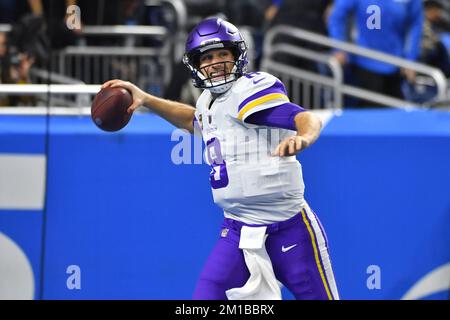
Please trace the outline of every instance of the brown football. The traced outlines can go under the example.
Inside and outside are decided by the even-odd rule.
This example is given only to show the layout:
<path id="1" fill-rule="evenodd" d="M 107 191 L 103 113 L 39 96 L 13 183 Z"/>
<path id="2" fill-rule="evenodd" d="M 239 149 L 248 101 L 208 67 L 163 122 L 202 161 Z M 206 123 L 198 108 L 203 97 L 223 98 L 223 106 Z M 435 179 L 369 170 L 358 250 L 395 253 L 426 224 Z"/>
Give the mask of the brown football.
<path id="1" fill-rule="evenodd" d="M 129 91 L 123 88 L 117 87 L 113 88 L 109 87 L 99 91 L 92 102 L 91 109 L 91 117 L 96 126 L 102 130 L 112 132 L 120 130 L 127 125 L 131 118 L 132 114 L 127 113 L 127 109 L 132 103 L 133 99 Z"/>

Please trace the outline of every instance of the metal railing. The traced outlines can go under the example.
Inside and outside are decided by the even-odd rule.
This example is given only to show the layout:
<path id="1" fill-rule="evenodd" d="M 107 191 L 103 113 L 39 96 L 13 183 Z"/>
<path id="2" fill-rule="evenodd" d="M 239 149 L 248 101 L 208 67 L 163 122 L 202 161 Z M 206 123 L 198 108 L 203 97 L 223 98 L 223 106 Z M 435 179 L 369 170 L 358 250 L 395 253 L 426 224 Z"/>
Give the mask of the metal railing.
<path id="1" fill-rule="evenodd" d="M 72 84 L 49 84 L 51 85 L 43 84 L 0 84 L 0 95 L 11 94 L 25 95 L 48 94 L 46 93 L 55 94 L 88 94 L 92 95 L 97 94 L 100 89 L 101 85 Z"/>
<path id="2" fill-rule="evenodd" d="M 147 0 L 143 3 L 147 6 L 165 6 L 163 5 L 169 6 L 172 8 L 175 15 L 176 25 L 177 23 L 177 29 L 182 30 L 184 30 L 187 24 L 188 19 L 187 14 L 187 9 L 184 0 Z"/>
<path id="3" fill-rule="evenodd" d="M 55 51 L 52 57 L 52 71 L 55 76 L 78 79 L 83 83 L 101 83 L 112 78 L 121 78 L 132 82 L 146 90 L 156 94 L 160 94 L 165 84 L 169 81 L 172 62 L 170 56 L 170 37 L 167 28 L 160 26 L 141 26 L 116 25 L 112 26 L 84 26 L 77 46 L 69 46 L 59 51 Z M 87 38 L 103 37 L 117 37 L 124 39 L 119 46 L 86 46 Z M 134 47 L 135 39 L 144 37 L 158 40 L 154 47 Z M 177 19 L 183 19 L 182 9 L 174 3 L 173 7 L 176 12 Z M 4 24 L 0 26 L 0 31 L 7 32 L 11 31 L 11 25 Z"/>
<path id="4" fill-rule="evenodd" d="M 0 24 L 0 32 L 4 32 L 7 33 L 11 31 L 12 30 L 12 26 L 9 24 Z"/>
<path id="5" fill-rule="evenodd" d="M 163 41 L 168 36 L 168 32 L 167 28 L 160 26 L 132 25 L 105 25 L 97 26 L 93 25 L 83 27 L 82 32 L 78 41 L 78 45 L 82 46 L 86 45 L 87 38 L 96 37 L 120 37 L 124 39 L 123 44 L 126 47 L 132 47 L 136 45 L 136 39 L 139 37 L 144 37 L 151 38 Z"/>
<path id="6" fill-rule="evenodd" d="M 267 59 L 263 59 L 261 68 L 270 72 L 277 76 L 282 80 L 291 96 L 292 101 L 300 105 L 307 106 L 313 109 L 338 109 L 342 108 L 342 99 L 341 88 L 343 80 L 343 71 L 335 57 L 287 44 L 280 44 L 274 48 L 272 54 L 290 54 L 322 63 L 329 68 L 333 76 L 329 77 L 309 71 L 300 69 Z"/>
<path id="7" fill-rule="evenodd" d="M 89 84 L 101 83 L 110 79 L 118 78 L 130 81 L 149 92 L 156 94 L 161 94 L 163 88 L 168 81 L 171 70 L 169 34 L 167 28 L 159 26 L 86 26 L 83 30 L 82 37 L 78 46 L 69 46 L 57 52 L 54 56 L 52 71 L 68 77 L 75 78 Z M 86 38 L 95 36 L 108 37 L 118 36 L 123 39 L 122 46 L 86 46 Z M 154 47 L 134 47 L 136 37 L 146 37 L 158 41 Z"/>
<path id="8" fill-rule="evenodd" d="M 32 107 L 43 107 L 47 106 L 48 100 L 48 95 L 50 95 L 50 102 L 53 106 L 64 107 L 89 107 L 92 102 L 92 96 L 98 93 L 100 89 L 101 85 L 71 84 L 49 84 L 51 85 L 43 84 L 0 84 L 0 101 L 2 97 L 9 96 L 24 97 L 31 96 L 36 98 Z"/>
<path id="9" fill-rule="evenodd" d="M 82 32 L 82 36 L 138 36 L 153 37 L 157 37 L 164 38 L 167 34 L 167 28 L 160 26 L 132 25 L 109 25 L 111 26 L 104 25 L 98 26 L 92 25 L 83 27 Z"/>
<path id="10" fill-rule="evenodd" d="M 33 67 L 29 71 L 30 79 L 32 84 L 46 84 L 50 83 L 55 84 L 85 84 L 78 79 L 71 78 L 60 74 L 37 68 Z M 73 106 L 80 106 L 89 104 L 90 98 L 88 94 L 77 94 L 73 95 L 61 94 L 52 94 L 52 103 L 56 104 L 59 106 L 64 106 L 68 107 Z M 45 94 L 40 94 L 36 97 L 43 103 L 45 103 L 47 98 Z"/>
<path id="11" fill-rule="evenodd" d="M 31 79 L 33 83 L 44 83 L 50 78 L 52 83 L 71 84 L 97 84 L 113 78 L 118 78 L 130 81 L 149 92 L 158 95 L 163 95 L 163 88 L 169 83 L 172 73 L 173 58 L 182 58 L 173 54 L 175 45 L 180 53 L 183 49 L 186 36 L 187 10 L 183 0 L 148 0 L 143 3 L 147 6 L 158 6 L 163 8 L 168 16 L 171 24 L 176 26 L 176 30 L 170 30 L 164 26 L 102 25 L 88 25 L 83 27 L 79 36 L 77 46 L 70 46 L 53 53 L 51 78 L 46 70 L 31 69 Z M 90 97 L 91 91 L 83 92 L 73 91 L 61 92 L 61 87 L 25 86 L 21 85 L 16 87 L 12 86 L 3 86 L 0 95 L 10 94 L 33 95 L 44 101 L 47 88 L 51 90 L 52 100 L 63 106 L 85 106 L 90 104 Z M 96 37 L 115 41 L 114 37 L 119 39 L 121 44 L 113 46 L 86 45 L 95 41 Z M 8 32 L 12 31 L 12 26 L 7 24 L 0 24 L 0 32 Z M 147 40 L 143 38 L 152 39 L 144 43 L 152 47 L 137 47 L 138 40 Z M 80 86 L 74 88 L 90 88 Z"/>
<path id="12" fill-rule="evenodd" d="M 300 85 L 291 87 L 291 94 L 295 102 L 302 103 L 303 99 L 295 98 L 301 96 L 300 89 L 304 93 L 310 91 L 303 88 L 308 85 L 313 87 L 317 91 L 328 91 L 332 88 L 333 95 L 321 94 L 321 103 L 315 102 L 309 107 L 314 108 L 328 107 L 332 105 L 336 108 L 342 108 L 343 94 L 371 101 L 383 105 L 404 108 L 427 106 L 414 103 L 345 84 L 342 81 L 342 68 L 330 54 L 320 54 L 314 51 L 285 44 L 274 44 L 277 36 L 282 35 L 324 46 L 388 63 L 401 68 L 410 69 L 427 76 L 433 80 L 437 90 L 436 101 L 448 99 L 447 79 L 440 70 L 417 62 L 413 62 L 380 52 L 333 39 L 301 29 L 280 25 L 268 30 L 264 43 L 264 55 L 261 66 L 263 70 L 266 70 L 285 78 L 285 81 L 296 82 Z M 276 61 L 275 56 L 280 52 L 316 62 L 327 64 L 331 71 L 331 77 L 329 77 L 284 64 Z"/>
<path id="13" fill-rule="evenodd" d="M 161 62 L 164 50 L 160 48 L 136 48 L 128 47 L 124 48 L 116 47 L 78 47 L 73 46 L 62 49 L 55 54 L 52 68 L 53 72 L 72 78 L 79 79 L 85 83 L 95 84 L 104 82 L 110 79 L 118 78 L 130 81 L 147 90 L 157 93 L 158 88 L 163 86 L 164 82 L 163 72 L 161 69 L 162 64 Z"/>
<path id="14" fill-rule="evenodd" d="M 122 78 L 133 82 L 154 93 L 160 93 L 165 84 L 169 81 L 172 62 L 170 56 L 170 47 L 173 35 L 165 26 L 133 25 L 85 25 L 79 34 L 77 46 L 67 47 L 53 54 L 52 71 L 66 77 L 77 78 L 86 83 L 99 83 L 112 78 Z M 170 12 L 175 21 L 178 28 L 185 28 L 187 17 L 187 10 L 182 0 L 156 0 L 152 1 L 146 1 L 146 5 L 164 6 L 165 10 Z M 112 46 L 88 46 L 88 41 L 92 42 L 97 38 L 117 38 L 121 42 Z M 150 42 L 152 47 L 135 47 L 139 38 L 148 38 L 153 40 L 145 42 L 147 46 Z M 11 24 L 0 24 L 0 32 L 9 32 L 13 29 Z"/>

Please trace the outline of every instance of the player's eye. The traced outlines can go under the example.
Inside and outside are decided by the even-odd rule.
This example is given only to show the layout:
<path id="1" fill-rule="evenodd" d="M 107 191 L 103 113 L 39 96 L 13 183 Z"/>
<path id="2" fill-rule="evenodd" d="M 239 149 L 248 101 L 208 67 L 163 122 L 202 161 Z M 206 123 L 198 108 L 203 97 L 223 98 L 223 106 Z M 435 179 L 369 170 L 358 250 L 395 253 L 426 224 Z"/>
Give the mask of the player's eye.
<path id="1" fill-rule="evenodd" d="M 220 57 L 222 58 L 226 58 L 230 56 L 230 53 L 227 51 L 221 51 L 219 54 Z"/>
<path id="2" fill-rule="evenodd" d="M 208 55 L 205 55 L 200 58 L 200 62 L 204 62 L 209 61 L 213 58 L 212 57 L 209 53 Z"/>

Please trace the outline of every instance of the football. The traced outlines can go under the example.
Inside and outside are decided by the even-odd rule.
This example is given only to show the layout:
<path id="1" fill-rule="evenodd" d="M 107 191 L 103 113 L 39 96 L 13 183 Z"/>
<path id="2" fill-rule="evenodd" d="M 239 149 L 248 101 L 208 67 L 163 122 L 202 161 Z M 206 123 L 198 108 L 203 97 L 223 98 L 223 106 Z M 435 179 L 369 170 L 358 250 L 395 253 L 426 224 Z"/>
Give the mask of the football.
<path id="1" fill-rule="evenodd" d="M 91 118 L 98 128 L 105 131 L 112 132 L 120 130 L 127 125 L 131 118 L 132 114 L 127 113 L 127 109 L 132 103 L 133 99 L 129 91 L 123 88 L 115 87 L 113 88 L 109 87 L 103 89 L 98 92 L 93 101 L 91 107 Z"/>

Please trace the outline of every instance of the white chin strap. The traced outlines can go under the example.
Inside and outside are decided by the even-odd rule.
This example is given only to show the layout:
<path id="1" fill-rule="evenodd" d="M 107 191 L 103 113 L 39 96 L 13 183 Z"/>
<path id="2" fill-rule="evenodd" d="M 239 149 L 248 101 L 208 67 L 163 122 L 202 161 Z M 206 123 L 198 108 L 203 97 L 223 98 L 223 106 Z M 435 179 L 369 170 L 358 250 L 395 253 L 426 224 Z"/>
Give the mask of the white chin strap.
<path id="1" fill-rule="evenodd" d="M 216 82 L 212 81 L 213 87 L 207 88 L 211 93 L 215 93 L 219 94 L 223 93 L 227 91 L 231 88 L 233 84 L 235 79 L 227 81 L 225 80 L 221 80 Z"/>
<path id="2" fill-rule="evenodd" d="M 199 72 L 200 77 L 204 80 L 205 85 L 205 89 L 207 89 L 212 93 L 220 94 L 225 92 L 229 90 L 232 86 L 234 82 L 237 78 L 235 74 L 231 74 L 225 77 L 227 78 L 216 81 L 210 81 L 206 80 L 204 76 Z M 233 68 L 232 72 L 236 72 L 235 71 L 236 68 Z"/>

